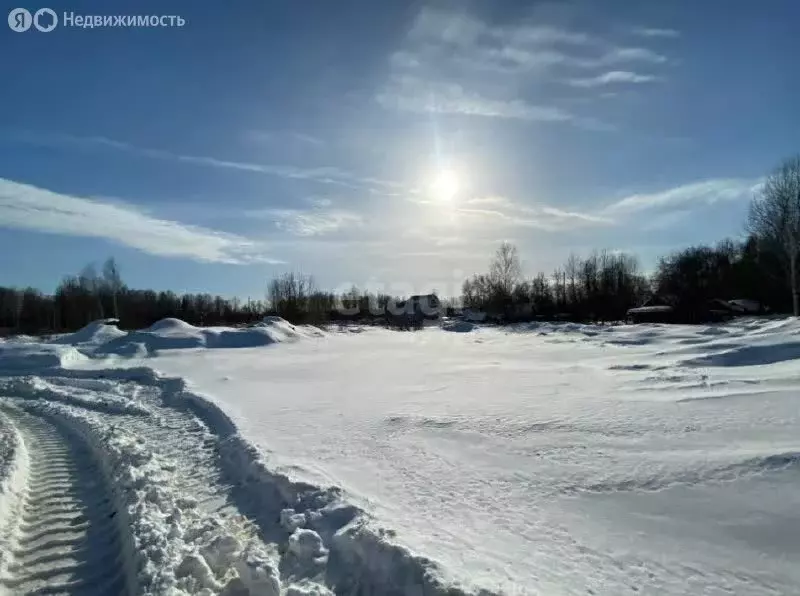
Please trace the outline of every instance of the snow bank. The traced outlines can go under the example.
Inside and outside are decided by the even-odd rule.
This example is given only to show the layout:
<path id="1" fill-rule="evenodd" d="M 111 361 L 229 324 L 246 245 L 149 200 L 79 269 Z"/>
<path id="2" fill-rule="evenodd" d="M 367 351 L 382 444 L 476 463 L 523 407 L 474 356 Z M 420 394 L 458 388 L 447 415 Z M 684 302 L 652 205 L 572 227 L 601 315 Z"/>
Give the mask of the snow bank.
<path id="1" fill-rule="evenodd" d="M 117 338 L 125 336 L 127 334 L 116 326 L 117 319 L 104 319 L 90 323 L 77 332 L 59 336 L 47 343 L 77 346 L 97 346 Z"/>
<path id="2" fill-rule="evenodd" d="M 102 381 L 79 371 L 61 372 L 68 376 L 11 378 L 0 383 L 3 394 L 14 397 L 15 406 L 59 425 L 91 446 L 114 493 L 121 535 L 130 537 L 129 544 L 123 545 L 126 563 L 141 594 L 278 595 L 386 594 L 400 596 L 437 595 L 462 596 L 467 593 L 440 580 L 434 563 L 392 542 L 393 533 L 378 529 L 363 511 L 343 501 L 340 488 L 324 488 L 294 480 L 269 468 L 262 453 L 242 437 L 228 415 L 207 399 L 187 391 L 183 380 L 162 378 L 149 369 L 104 371 Z M 157 448 L 157 435 L 141 430 L 165 424 L 174 429 L 174 421 L 162 420 L 142 402 L 139 406 L 145 427 L 135 427 L 115 416 L 132 414 L 123 408 L 124 396 L 110 396 L 111 406 L 102 409 L 91 406 L 109 400 L 71 395 L 65 400 L 66 388 L 77 394 L 111 388 L 125 380 L 135 396 L 144 386 L 157 389 L 166 406 L 198 416 L 201 433 L 196 440 L 212 444 L 231 501 L 253 521 L 276 548 L 266 548 L 249 522 L 220 516 L 198 505 L 198 496 L 180 490 L 173 480 L 176 461 L 167 458 Z"/>
<path id="3" fill-rule="evenodd" d="M 12 538 L 11 527 L 14 521 L 19 515 L 19 510 L 23 498 L 24 484 L 23 479 L 27 472 L 27 450 L 16 429 L 4 415 L 0 407 L 0 577 L 5 577 L 11 551 L 10 545 Z"/>
<path id="4" fill-rule="evenodd" d="M 72 346 L 7 342 L 0 345 L 0 371 L 5 372 L 23 373 L 27 371 L 33 372 L 70 366 L 87 360 L 86 356 Z"/>
<path id="5" fill-rule="evenodd" d="M 186 409 L 199 418 L 218 439 L 219 462 L 228 481 L 235 487 L 234 498 L 239 509 L 255 520 L 264 535 L 273 537 L 287 548 L 288 553 L 281 564 L 281 570 L 294 585 L 287 594 L 324 594 L 316 584 L 307 593 L 299 586 L 303 577 L 323 577 L 336 594 L 384 594 L 396 596 L 417 596 L 422 593 L 431 596 L 466 596 L 469 592 L 444 582 L 435 563 L 396 543 L 392 532 L 383 530 L 362 510 L 344 501 L 341 489 L 334 487 L 323 488 L 310 483 L 294 480 L 270 467 L 264 454 L 240 434 L 236 425 L 222 409 L 209 399 L 189 390 L 184 379 L 162 377 L 150 368 L 105 371 L 111 375 L 160 388 L 164 402 L 172 407 Z M 492 592 L 480 591 L 483 596 L 490 596 Z"/>
<path id="6" fill-rule="evenodd" d="M 169 472 L 174 463 L 165 460 L 152 450 L 145 437 L 139 436 L 98 412 L 87 411 L 47 399 L 20 402 L 20 407 L 77 435 L 92 448 L 114 494 L 120 535 L 131 538 L 123 545 L 125 563 L 138 588 L 135 593 L 147 595 L 168 594 L 176 596 L 202 594 L 209 596 L 223 594 L 280 596 L 280 579 L 275 557 L 260 546 L 244 520 L 223 520 L 198 508 L 193 496 L 181 493 L 172 485 Z M 26 396 L 24 382 L 6 390 L 20 397 L 41 396 L 48 390 L 46 380 L 28 386 L 30 395 Z"/>
<path id="7" fill-rule="evenodd" d="M 307 326 L 295 326 L 278 317 L 267 317 L 263 322 L 251 327 L 242 328 L 220 327 L 196 327 L 178 319 L 170 318 L 164 319 L 143 330 L 131 332 L 114 338 L 97 347 L 95 354 L 102 355 L 138 356 L 156 353 L 163 350 L 174 350 L 198 348 L 221 349 L 258 347 L 305 338 L 321 337 L 325 334 L 319 329 Z"/>
<path id="8" fill-rule="evenodd" d="M 196 327 L 179 319 L 169 318 L 158 321 L 146 329 L 127 332 L 118 329 L 112 320 L 100 320 L 91 323 L 75 333 L 61 335 L 42 343 L 30 338 L 23 341 L 18 339 L 0 342 L 0 369 L 18 371 L 32 371 L 70 366 L 94 356 L 143 357 L 156 354 L 160 351 L 203 348 L 212 349 L 251 348 L 306 339 L 321 338 L 327 335 L 321 329 L 310 326 L 295 326 L 279 317 L 266 317 L 263 321 L 251 327 L 237 328 L 220 326 L 216 327 Z"/>
<path id="9" fill-rule="evenodd" d="M 301 338 L 323 337 L 326 334 L 320 329 L 311 325 L 299 326 L 293 325 L 281 317 L 275 316 L 265 316 L 260 325 L 273 331 L 273 335 L 277 338 L 282 338 L 283 340 Z"/>

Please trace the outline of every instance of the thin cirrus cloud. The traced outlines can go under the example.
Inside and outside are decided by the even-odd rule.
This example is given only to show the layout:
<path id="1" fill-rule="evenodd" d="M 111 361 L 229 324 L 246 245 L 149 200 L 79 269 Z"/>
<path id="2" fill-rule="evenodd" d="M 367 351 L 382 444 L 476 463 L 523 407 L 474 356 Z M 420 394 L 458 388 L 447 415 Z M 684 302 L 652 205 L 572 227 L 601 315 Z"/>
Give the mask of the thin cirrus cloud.
<path id="1" fill-rule="evenodd" d="M 460 218 L 474 221 L 480 225 L 484 225 L 493 223 L 508 226 L 515 226 L 533 228 L 553 232 L 578 229 L 588 227 L 609 225 L 614 222 L 609 218 L 601 215 L 567 210 L 548 205 L 528 205 L 518 203 L 507 197 L 499 196 L 475 197 L 465 202 L 465 206 L 459 208 L 455 211 Z"/>
<path id="2" fill-rule="evenodd" d="M 303 167 L 287 165 L 264 164 L 220 159 L 215 157 L 180 154 L 160 149 L 141 147 L 126 142 L 99 136 L 82 137 L 65 134 L 51 133 L 42 134 L 26 131 L 14 135 L 15 139 L 26 143 L 49 146 L 64 146 L 85 149 L 106 148 L 146 158 L 165 161 L 171 161 L 199 166 L 248 172 L 296 180 L 309 181 L 357 190 L 365 189 L 379 193 L 384 192 L 396 192 L 403 189 L 403 185 L 397 182 L 368 177 L 361 177 L 340 168 L 331 166 L 313 167 Z"/>
<path id="3" fill-rule="evenodd" d="M 623 216 L 658 209 L 662 210 L 671 209 L 688 208 L 704 205 L 712 205 L 719 202 L 750 200 L 760 191 L 763 179 L 731 178 L 705 180 L 687 184 L 658 192 L 634 194 L 623 198 L 609 205 L 602 210 L 602 214 L 609 217 L 619 215 Z"/>
<path id="4" fill-rule="evenodd" d="M 282 263 L 268 254 L 266 246 L 237 235 L 154 217 L 130 205 L 106 199 L 90 198 L 64 194 L 22 183 L 0 178 L 0 227 L 22 229 L 46 233 L 104 239 L 159 257 L 180 257 L 208 263 L 244 264 L 253 263 Z"/>
<path id="5" fill-rule="evenodd" d="M 634 29 L 633 33 L 640 36 L 648 38 L 677 38 L 681 36 L 681 33 L 677 30 L 668 28 L 640 27 Z"/>
<path id="6" fill-rule="evenodd" d="M 378 95 L 376 99 L 382 105 L 400 110 L 421 113 L 443 113 L 505 118 L 534 121 L 559 122 L 572 120 L 574 116 L 565 110 L 549 106 L 538 106 L 519 100 L 507 100 L 490 98 L 466 91 L 462 86 L 452 83 L 431 83 L 415 77 L 405 76 L 397 79 L 393 87 Z"/>
<path id="7" fill-rule="evenodd" d="M 306 237 L 328 234 L 348 228 L 359 227 L 365 222 L 360 214 L 342 210 L 317 208 L 310 210 L 282 209 L 265 209 L 246 212 L 245 216 L 271 220 L 277 228 L 294 235 Z"/>
<path id="8" fill-rule="evenodd" d="M 560 107 L 534 104 L 518 99 L 508 99 L 489 97 L 464 89 L 461 85 L 453 83 L 433 82 L 410 76 L 398 77 L 393 86 L 378 94 L 376 100 L 382 107 L 408 112 L 422 114 L 447 114 L 518 120 L 533 122 L 570 123 L 586 129 L 599 130 L 613 130 L 614 126 L 592 118 L 580 116 Z"/>
<path id="9" fill-rule="evenodd" d="M 583 78 L 577 78 L 569 80 L 568 84 L 574 87 L 585 88 L 591 88 L 600 87 L 618 84 L 638 84 L 654 82 L 659 80 L 657 76 L 643 74 L 627 71 L 610 71 L 593 77 Z"/>
<path id="10" fill-rule="evenodd" d="M 293 144 L 306 147 L 322 147 L 326 144 L 324 140 L 311 134 L 295 131 L 248 130 L 243 134 L 243 138 L 247 141 L 258 144 L 281 145 Z"/>
<path id="11" fill-rule="evenodd" d="M 388 76 L 385 83 L 375 94 L 376 101 L 386 109 L 418 113 L 438 113 L 520 120 L 530 122 L 562 123 L 589 129 L 613 130 L 614 126 L 589 116 L 575 113 L 550 96 L 520 97 L 519 87 L 542 88 L 549 82 L 573 80 L 576 87 L 595 87 L 616 82 L 638 83 L 656 80 L 657 74 L 631 72 L 624 67 L 629 64 L 656 66 L 669 62 L 667 57 L 651 48 L 621 46 L 589 33 L 546 23 L 521 21 L 512 25 L 491 24 L 464 10 L 424 7 L 419 11 L 404 40 L 388 60 Z"/>
<path id="12" fill-rule="evenodd" d="M 593 208 L 586 211 L 559 208 L 549 205 L 526 205 L 502 196 L 488 196 L 469 199 L 457 212 L 467 223 L 472 221 L 481 226 L 514 226 L 535 228 L 551 232 L 575 230 L 601 226 L 605 227 L 623 225 L 642 218 L 642 229 L 663 229 L 671 227 L 687 217 L 694 209 L 723 202 L 748 201 L 758 194 L 764 181 L 759 178 L 722 178 L 693 182 L 654 192 L 631 194 L 599 208 Z"/>

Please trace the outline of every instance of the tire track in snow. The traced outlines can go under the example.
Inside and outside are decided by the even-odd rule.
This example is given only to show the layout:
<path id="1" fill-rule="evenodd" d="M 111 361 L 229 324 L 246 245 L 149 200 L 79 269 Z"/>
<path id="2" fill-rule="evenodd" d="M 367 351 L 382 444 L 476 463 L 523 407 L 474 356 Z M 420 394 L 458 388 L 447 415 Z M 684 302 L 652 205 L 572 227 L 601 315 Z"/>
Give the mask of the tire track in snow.
<path id="1" fill-rule="evenodd" d="M 373 527 L 360 510 L 342 500 L 341 489 L 321 487 L 297 481 L 269 467 L 259 451 L 240 436 L 226 414 L 205 399 L 186 390 L 182 381 L 157 377 L 150 371 L 120 372 L 107 370 L 99 372 L 60 371 L 56 375 L 8 381 L 7 392 L 23 407 L 76 431 L 91 445 L 96 456 L 111 461 L 113 484 L 137 504 L 130 532 L 134 540 L 161 545 L 154 551 L 130 553 L 151 565 L 137 575 L 137 586 L 154 588 L 141 593 L 161 594 L 177 587 L 175 594 L 208 594 L 276 596 L 327 595 L 397 596 L 446 594 L 456 596 L 474 593 L 442 582 L 433 562 L 393 543 L 392 535 Z"/>
<path id="2" fill-rule="evenodd" d="M 49 594 L 92 595 L 127 594 L 128 586 L 113 500 L 102 479 L 102 475 L 87 445 L 44 419 L 24 413 L 4 410 L 20 431 L 24 442 L 28 445 L 29 464 L 21 510 L 11 548 L 11 559 L 7 569 L 8 577 L 0 578 L 0 585 L 12 594 Z"/>

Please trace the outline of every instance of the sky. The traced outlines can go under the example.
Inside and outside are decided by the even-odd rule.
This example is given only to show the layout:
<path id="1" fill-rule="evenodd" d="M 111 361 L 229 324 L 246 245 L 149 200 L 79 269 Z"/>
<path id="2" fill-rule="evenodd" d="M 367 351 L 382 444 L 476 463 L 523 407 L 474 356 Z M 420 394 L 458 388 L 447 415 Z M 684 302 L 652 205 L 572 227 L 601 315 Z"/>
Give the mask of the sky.
<path id="1" fill-rule="evenodd" d="M 743 235 L 746 210 L 764 176 L 783 159 L 800 151 L 800 68 L 799 3 L 794 0 L 547 1 L 275 0 L 136 2 L 61 0 L 55 10 L 60 22 L 51 32 L 0 30 L 0 285 L 34 286 L 50 293 L 62 276 L 114 255 L 129 286 L 261 298 L 268 279 L 287 270 L 311 274 L 325 290 L 357 286 L 404 294 L 430 291 L 454 296 L 465 276 L 486 270 L 492 253 L 503 240 L 518 245 L 525 273 L 551 272 L 572 254 L 588 255 L 594 248 L 635 253 L 644 271 L 653 269 L 658 257 L 684 245 Z M 184 20 L 183 27 L 65 27 L 63 15 L 173 15 Z M 47 5 L 17 0 L 5 5 L 35 11 Z"/>

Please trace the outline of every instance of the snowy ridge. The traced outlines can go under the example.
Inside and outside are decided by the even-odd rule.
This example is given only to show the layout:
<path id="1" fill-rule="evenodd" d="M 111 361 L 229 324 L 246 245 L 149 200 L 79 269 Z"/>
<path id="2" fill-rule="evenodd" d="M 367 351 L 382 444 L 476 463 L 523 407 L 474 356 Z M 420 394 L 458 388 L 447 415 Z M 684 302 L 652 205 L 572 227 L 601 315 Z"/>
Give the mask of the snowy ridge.
<path id="1" fill-rule="evenodd" d="M 72 346 L 14 342 L 8 342 L 0 344 L 0 374 L 6 372 L 17 374 L 26 372 L 35 373 L 50 369 L 58 369 L 64 366 L 68 366 L 87 361 L 88 357 Z"/>
<path id="2" fill-rule="evenodd" d="M 253 533 L 243 519 L 222 520 L 198 509 L 193 497 L 176 488 L 170 478 L 176 463 L 154 452 L 141 434 L 125 432 L 123 428 L 112 424 L 100 413 L 87 411 L 61 403 L 41 400 L 20 402 L 20 406 L 32 414 L 60 425 L 81 436 L 97 455 L 114 490 L 120 527 L 130 536 L 123 558 L 136 582 L 129 592 L 136 594 L 219 594 L 226 590 L 241 594 L 280 594 L 275 561 L 252 539 Z M 46 381 L 41 380 L 30 390 L 44 397 Z M 13 389 L 18 396 L 24 392 L 18 383 Z M 106 414 L 120 411 L 111 409 Z"/>
<path id="3" fill-rule="evenodd" d="M 183 379 L 163 378 L 149 368 L 104 371 L 102 380 L 86 372 L 64 370 L 47 377 L 10 377 L 3 384 L 0 393 L 13 397 L 15 406 L 80 436 L 101 461 L 121 513 L 119 531 L 131 536 L 122 560 L 127 561 L 137 587 L 130 592 L 146 594 L 189 593 L 226 594 L 235 588 L 243 594 L 276 594 L 284 587 L 287 594 L 321 594 L 460 595 L 468 593 L 441 581 L 434 563 L 391 542 L 392 533 L 377 529 L 361 510 L 342 501 L 341 491 L 295 481 L 270 469 L 259 450 L 243 439 L 229 417 L 215 403 L 187 390 Z M 197 462 L 180 461 L 179 451 L 200 455 Z M 205 466 L 210 470 L 196 479 L 182 476 Z M 233 503 L 235 507 L 212 505 L 208 508 L 198 501 Z M 206 462 L 216 460 L 217 470 Z M 182 426 L 188 434 L 180 439 Z M 130 408 L 133 397 L 139 404 Z"/>
<path id="4" fill-rule="evenodd" d="M 307 483 L 294 481 L 285 475 L 271 471 L 259 450 L 242 438 L 233 422 L 221 408 L 205 397 L 187 390 L 185 380 L 163 378 L 150 369 L 139 370 L 145 376 L 138 380 L 159 384 L 164 390 L 163 399 L 172 405 L 191 409 L 220 439 L 221 463 L 228 477 L 235 483 L 248 511 L 267 535 L 279 534 L 291 544 L 298 535 L 313 543 L 320 553 L 330 551 L 330 561 L 327 569 L 323 566 L 317 571 L 337 594 L 436 595 L 461 596 L 469 593 L 454 586 L 445 585 L 438 576 L 436 565 L 428 558 L 414 554 L 391 541 L 391 533 L 374 527 L 362 510 L 341 501 L 341 491 L 336 488 L 321 488 Z M 478 594 L 489 596 L 490 592 L 482 590 Z"/>
<path id="5" fill-rule="evenodd" d="M 28 454 L 19 432 L 0 408 L 0 577 L 5 577 L 10 561 L 12 534 L 15 518 L 19 516 L 23 495 L 24 479 L 27 474 L 28 462 Z"/>
<path id="6" fill-rule="evenodd" d="M 94 346 L 99 345 L 126 335 L 126 332 L 119 330 L 112 320 L 102 320 L 92 322 L 76 332 L 59 336 L 46 343 L 62 345 L 83 346 Z"/>
<path id="7" fill-rule="evenodd" d="M 160 320 L 146 329 L 127 332 L 119 330 L 114 324 L 103 321 L 93 322 L 77 332 L 58 337 L 50 344 L 77 348 L 80 354 L 104 356 L 114 355 L 130 357 L 152 355 L 164 350 L 203 348 L 216 349 L 257 347 L 301 339 L 320 338 L 326 335 L 321 330 L 310 326 L 295 326 L 278 317 L 266 317 L 262 322 L 250 327 L 242 328 L 220 327 L 196 327 L 178 319 L 170 318 Z"/>

